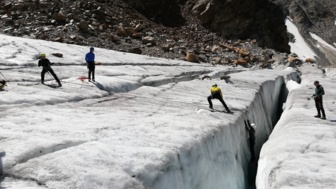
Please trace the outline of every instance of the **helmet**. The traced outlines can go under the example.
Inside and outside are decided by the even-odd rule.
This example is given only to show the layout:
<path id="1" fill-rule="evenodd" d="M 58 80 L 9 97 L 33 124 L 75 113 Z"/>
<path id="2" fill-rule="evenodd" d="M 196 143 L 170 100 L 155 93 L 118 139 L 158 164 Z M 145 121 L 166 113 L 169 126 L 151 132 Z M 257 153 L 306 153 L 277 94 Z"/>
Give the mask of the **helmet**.
<path id="1" fill-rule="evenodd" d="M 256 129 L 256 127 L 255 123 L 251 123 L 251 127 L 253 127 L 253 129 Z"/>
<path id="2" fill-rule="evenodd" d="M 212 87 L 217 87 L 217 84 L 213 84 L 215 85 L 212 85 Z"/>
<path id="3" fill-rule="evenodd" d="M 90 47 L 90 51 L 93 51 L 94 49 L 94 47 Z"/>
<path id="4" fill-rule="evenodd" d="M 43 53 L 39 55 L 42 57 L 46 57 L 46 54 Z"/>
<path id="5" fill-rule="evenodd" d="M 319 84 L 319 81 L 314 81 L 314 84 Z"/>

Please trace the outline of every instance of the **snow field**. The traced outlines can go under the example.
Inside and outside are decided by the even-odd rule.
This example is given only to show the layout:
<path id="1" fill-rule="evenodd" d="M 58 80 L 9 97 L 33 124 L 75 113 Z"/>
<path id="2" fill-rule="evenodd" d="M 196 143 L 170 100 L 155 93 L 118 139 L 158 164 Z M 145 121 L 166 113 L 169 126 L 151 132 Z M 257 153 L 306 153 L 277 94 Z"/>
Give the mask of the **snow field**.
<path id="1" fill-rule="evenodd" d="M 6 188 L 148 188 L 184 188 L 188 189 L 219 188 L 245 189 L 249 183 L 249 168 L 250 152 L 248 146 L 244 120 L 249 119 L 257 125 L 256 136 L 256 153 L 260 150 L 263 143 L 268 137 L 279 115 L 278 105 L 282 98 L 282 89 L 285 81 L 298 79 L 293 69 L 248 71 L 241 68 L 213 67 L 208 65 L 194 64 L 115 52 L 102 49 L 96 49 L 97 60 L 105 64 L 96 67 L 96 83 L 81 82 L 77 77 L 86 76 L 86 66 L 81 63 L 88 48 L 63 44 L 4 36 L 0 35 L 1 71 L 10 81 L 5 91 L 1 91 L 0 134 L 0 151 L 7 154 L 1 158 L 6 178 L 0 185 Z M 54 80 L 46 73 L 47 85 L 33 85 L 40 81 L 40 68 L 36 67 L 36 56 L 42 50 L 56 64 L 53 68 L 55 72 L 62 80 L 63 88 L 53 88 Z M 222 88 L 224 99 L 234 114 L 227 114 L 219 112 L 209 112 L 207 98 L 210 88 L 215 82 Z M 231 73 L 231 84 L 216 78 L 226 73 Z M 64 54 L 63 60 L 49 55 L 55 52 L 60 52 Z M 212 76 L 213 80 L 203 80 L 196 79 L 206 74 Z M 215 108 L 220 110 L 224 109 L 217 100 L 213 100 Z"/>
<path id="2" fill-rule="evenodd" d="M 285 110 L 269 139 L 262 149 L 260 156 L 258 173 L 257 178 L 257 189 L 273 189 L 294 188 L 292 189 L 335 188 L 335 183 L 336 167 L 335 158 L 336 150 L 334 146 L 336 139 L 335 135 L 336 131 L 335 102 L 334 95 L 336 91 L 333 86 L 334 81 L 330 78 L 323 76 L 321 71 L 310 65 L 305 65 L 302 69 L 302 82 L 299 86 L 291 82 L 287 82 L 290 90 L 290 94 L 286 103 Z M 326 93 L 323 98 L 323 102 L 326 114 L 328 120 L 323 120 L 312 117 L 316 114 L 315 103 L 311 97 L 314 93 L 315 86 L 313 84 L 314 80 L 319 80 L 321 85 L 324 87 Z"/>

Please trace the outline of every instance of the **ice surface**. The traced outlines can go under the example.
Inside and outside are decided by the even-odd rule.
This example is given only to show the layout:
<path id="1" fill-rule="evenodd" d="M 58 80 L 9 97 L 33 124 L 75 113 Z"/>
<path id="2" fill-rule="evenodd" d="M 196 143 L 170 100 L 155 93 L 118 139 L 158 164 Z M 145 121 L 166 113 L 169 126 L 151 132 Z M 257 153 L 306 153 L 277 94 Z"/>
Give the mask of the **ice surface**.
<path id="1" fill-rule="evenodd" d="M 279 115 L 278 106 L 282 88 L 285 82 L 296 78 L 296 73 L 293 69 L 279 70 L 265 70 L 247 71 L 241 68 L 213 67 L 206 64 L 194 64 L 123 53 L 96 48 L 96 60 L 104 63 L 96 68 L 96 83 L 90 83 L 77 79 L 87 74 L 86 65 L 82 65 L 84 56 L 88 48 L 77 46 L 4 36 L 0 35 L 0 43 L 1 71 L 10 82 L 1 94 L 0 105 L 0 152 L 7 153 L 1 160 L 6 177 L 2 183 L 0 187 L 11 188 L 158 188 L 162 189 L 181 188 L 191 189 L 218 188 L 243 189 L 248 185 L 248 165 L 250 157 L 244 120 L 249 119 L 257 125 L 256 134 L 256 151 L 258 152 L 268 137 Z M 62 81 L 64 87 L 54 88 L 55 80 L 46 74 L 47 85 L 39 85 L 41 67 L 37 67 L 36 55 L 43 51 L 56 64 L 52 67 Z M 210 87 L 215 82 L 222 88 L 225 101 L 234 114 L 208 111 L 207 97 Z M 231 83 L 219 80 L 218 77 L 226 73 L 231 73 Z M 60 59 L 49 55 L 54 52 L 63 53 L 65 58 Z M 204 74 L 212 76 L 213 80 L 198 80 Z M 215 109 L 223 109 L 218 101 L 214 101 Z"/>
<path id="2" fill-rule="evenodd" d="M 310 33 L 311 37 L 316 40 L 316 47 L 322 51 L 324 55 L 330 62 L 330 63 L 334 65 L 336 61 L 336 48 L 322 39 L 322 38 L 316 35 L 317 34 Z"/>
<path id="3" fill-rule="evenodd" d="M 313 38 L 314 39 L 318 41 L 318 42 L 326 47 L 330 48 L 332 50 L 336 51 L 336 48 L 331 45 L 325 41 L 320 37 L 317 35 L 313 33 L 310 33 L 310 34 Z"/>
<path id="4" fill-rule="evenodd" d="M 286 24 L 288 32 L 294 35 L 295 39 L 295 43 L 291 42 L 289 44 L 291 48 L 291 52 L 294 53 L 296 53 L 299 57 L 300 59 L 304 60 L 307 58 L 314 58 L 317 56 L 316 54 L 309 46 L 305 41 L 298 29 L 289 17 L 286 20 Z"/>
<path id="5" fill-rule="evenodd" d="M 301 68 L 302 74 L 302 82 L 299 87 L 294 87 L 291 91 L 287 101 L 285 110 L 281 118 L 270 137 L 269 141 L 263 146 L 260 156 L 257 180 L 257 189 L 273 189 L 292 188 L 298 189 L 335 188 L 336 163 L 335 160 L 336 151 L 335 144 L 336 140 L 335 135 L 336 132 L 335 99 L 336 90 L 334 86 L 334 79 L 324 76 L 322 71 L 310 65 L 306 65 Z M 314 88 L 313 81 L 319 80 L 325 91 L 324 100 L 323 104 L 326 111 L 327 120 L 315 119 L 316 111 L 314 100 L 310 96 L 314 94 Z M 293 82 L 287 82 L 290 88 Z"/>
<path id="6" fill-rule="evenodd" d="M 334 68 L 327 68 L 325 69 L 326 71 L 326 76 L 330 78 L 336 78 L 336 69 Z"/>

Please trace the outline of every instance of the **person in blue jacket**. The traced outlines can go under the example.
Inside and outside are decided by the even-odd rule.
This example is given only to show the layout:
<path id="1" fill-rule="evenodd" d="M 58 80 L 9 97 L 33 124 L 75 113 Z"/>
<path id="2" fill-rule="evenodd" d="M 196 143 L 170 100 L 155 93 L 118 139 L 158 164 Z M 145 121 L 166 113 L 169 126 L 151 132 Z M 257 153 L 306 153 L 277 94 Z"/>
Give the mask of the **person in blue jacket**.
<path id="1" fill-rule="evenodd" d="M 90 82 L 91 80 L 91 74 L 92 76 L 92 81 L 95 81 L 95 58 L 94 49 L 92 46 L 90 49 L 90 52 L 86 54 L 85 61 L 86 59 L 88 70 L 89 70 L 88 73 L 88 78 Z"/>

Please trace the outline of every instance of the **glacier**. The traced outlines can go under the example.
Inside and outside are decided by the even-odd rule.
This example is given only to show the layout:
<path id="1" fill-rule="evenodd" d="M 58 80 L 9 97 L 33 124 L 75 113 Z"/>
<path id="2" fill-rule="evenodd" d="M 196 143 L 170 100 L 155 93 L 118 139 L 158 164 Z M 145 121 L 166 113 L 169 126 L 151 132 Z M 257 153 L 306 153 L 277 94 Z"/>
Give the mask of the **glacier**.
<path id="1" fill-rule="evenodd" d="M 334 84 L 336 69 L 331 67 L 323 69 L 317 69 L 323 61 L 316 64 L 304 64 L 300 69 L 300 74 L 301 82 L 287 81 L 286 87 L 289 92 L 287 100 L 283 108 L 284 110 L 280 120 L 276 125 L 269 139 L 261 149 L 256 182 L 257 189 L 285 189 L 293 188 L 297 189 L 334 188 L 335 184 L 335 151 L 334 147 L 336 130 L 335 129 L 336 124 L 335 107 L 335 93 Z M 288 29 L 298 40 L 296 45 L 291 45 L 293 52 L 297 53 L 302 59 L 304 55 L 312 55 L 313 49 L 322 51 L 318 55 L 322 55 L 333 63 L 335 59 L 335 48 L 328 44 L 320 37 L 312 33 L 310 35 L 313 41 L 310 42 L 315 46 L 308 46 L 302 39 L 300 34 L 295 32 L 295 26 L 288 20 L 286 22 Z M 317 79 L 326 91 L 323 102 L 327 117 L 327 120 L 321 120 L 313 117 L 317 114 L 314 101 L 311 97 L 314 93 L 315 86 L 313 84 Z"/>
<path id="2" fill-rule="evenodd" d="M 317 69 L 311 65 L 306 65 L 301 68 L 302 74 L 302 80 L 301 84 L 294 84 L 288 81 L 287 86 L 290 91 L 283 115 L 277 124 L 267 143 L 263 147 L 260 156 L 257 180 L 257 189 L 288 188 L 333 188 L 335 185 L 335 148 L 333 147 L 336 140 L 335 135 L 336 131 L 335 100 L 334 95 L 336 91 L 333 86 L 335 77 L 332 75 L 326 76 L 322 71 Z M 314 87 L 313 82 L 318 79 L 326 92 L 324 96 L 324 105 L 326 112 L 327 120 L 321 120 L 313 117 L 316 113 L 315 105 L 311 97 L 314 93 Z M 336 69 L 331 69 L 334 73 Z"/>
<path id="3" fill-rule="evenodd" d="M 0 148 L 2 167 L 5 176 L 0 186 L 4 188 L 82 188 L 181 188 L 185 189 L 224 188 L 241 189 L 254 187 L 255 165 L 250 164 L 250 153 L 244 121 L 248 119 L 256 125 L 256 141 L 255 150 L 258 155 L 262 146 L 268 139 L 282 112 L 282 106 L 286 99 L 287 93 L 286 83 L 296 82 L 300 79 L 297 72 L 292 68 L 268 70 L 249 70 L 245 68 L 215 67 L 208 64 L 197 64 L 137 55 L 96 48 L 97 61 L 103 62 L 101 66 L 96 67 L 97 83 L 82 82 L 77 78 L 87 74 L 83 58 L 88 48 L 79 46 L 13 37 L 0 35 L 0 70 L 10 81 L 5 91 L 1 91 L 0 108 Z M 46 53 L 48 58 L 56 64 L 52 67 L 62 81 L 63 88 L 47 87 L 56 82 L 46 74 L 46 85 L 35 85 L 40 79 L 40 68 L 36 67 L 37 57 L 40 52 Z M 234 114 L 208 111 L 207 97 L 210 87 L 215 83 L 222 88 L 224 99 Z M 225 74 L 231 74 L 230 84 L 218 78 Z M 215 108 L 219 110 L 224 109 L 218 101 L 214 101 Z M 199 80 L 204 75 L 211 75 L 213 80 Z M 63 58 L 53 57 L 51 53 L 63 53 Z"/>

